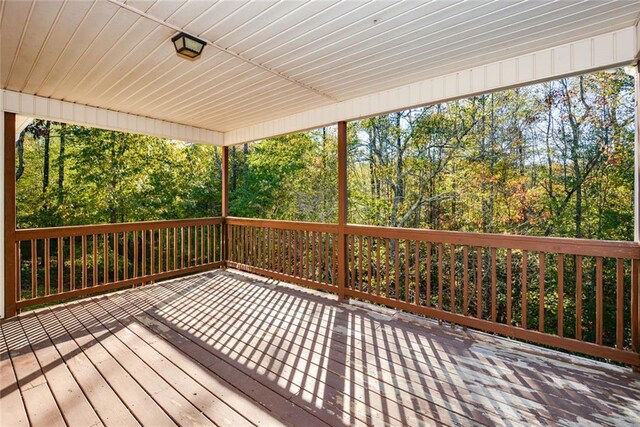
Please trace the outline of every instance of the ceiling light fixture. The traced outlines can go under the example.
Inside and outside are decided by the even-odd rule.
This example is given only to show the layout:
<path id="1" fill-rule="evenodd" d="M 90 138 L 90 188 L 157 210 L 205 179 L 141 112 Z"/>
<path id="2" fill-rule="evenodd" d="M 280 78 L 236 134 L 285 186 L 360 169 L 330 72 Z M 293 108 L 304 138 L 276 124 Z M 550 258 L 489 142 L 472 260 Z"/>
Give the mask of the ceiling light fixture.
<path id="1" fill-rule="evenodd" d="M 171 39 L 178 55 L 193 60 L 198 58 L 202 52 L 203 49 L 206 44 L 206 42 L 188 34 L 182 32 L 177 34 Z"/>

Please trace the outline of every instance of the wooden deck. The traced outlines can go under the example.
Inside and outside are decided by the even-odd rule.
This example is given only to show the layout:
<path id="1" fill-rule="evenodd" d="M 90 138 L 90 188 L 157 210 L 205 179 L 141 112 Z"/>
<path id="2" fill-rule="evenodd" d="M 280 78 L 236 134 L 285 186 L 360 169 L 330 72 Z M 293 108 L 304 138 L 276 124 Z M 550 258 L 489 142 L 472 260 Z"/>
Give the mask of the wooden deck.
<path id="1" fill-rule="evenodd" d="M 80 425 L 281 425 L 511 425 L 588 424 L 636 425 L 640 424 L 640 376 L 622 368 L 416 318 L 391 311 L 372 310 L 358 303 L 340 304 L 332 297 L 230 270 L 209 272 L 27 313 L 1 323 L 1 425 Z"/>

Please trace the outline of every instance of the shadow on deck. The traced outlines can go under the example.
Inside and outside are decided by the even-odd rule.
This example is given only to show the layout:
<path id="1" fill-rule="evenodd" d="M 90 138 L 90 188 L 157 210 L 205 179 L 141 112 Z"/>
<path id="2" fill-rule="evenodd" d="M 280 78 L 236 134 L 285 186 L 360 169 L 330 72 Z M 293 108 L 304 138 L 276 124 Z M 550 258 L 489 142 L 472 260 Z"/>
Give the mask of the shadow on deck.
<path id="1" fill-rule="evenodd" d="M 433 425 L 472 425 L 640 424 L 640 375 L 618 367 L 472 331 L 465 330 L 357 303 L 339 304 L 335 297 L 230 270 L 210 272 L 27 313 L 1 323 L 1 424 L 139 425 L 214 425 Z"/>

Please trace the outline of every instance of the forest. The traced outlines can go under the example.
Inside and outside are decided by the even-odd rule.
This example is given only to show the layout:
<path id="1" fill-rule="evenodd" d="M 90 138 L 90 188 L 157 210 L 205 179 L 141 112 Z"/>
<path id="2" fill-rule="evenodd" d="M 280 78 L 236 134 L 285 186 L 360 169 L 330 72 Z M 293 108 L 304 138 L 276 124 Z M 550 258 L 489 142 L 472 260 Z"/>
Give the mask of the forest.
<path id="1" fill-rule="evenodd" d="M 349 221 L 354 223 L 403 227 L 619 240 L 633 239 L 634 79 L 631 71 L 622 68 L 418 108 L 349 123 Z M 36 120 L 20 133 L 17 143 L 17 184 L 18 226 L 22 228 L 214 216 L 220 215 L 220 150 L 214 147 Z M 335 126 L 230 148 L 230 213 L 235 216 L 327 222 L 337 221 L 337 147 Z"/>

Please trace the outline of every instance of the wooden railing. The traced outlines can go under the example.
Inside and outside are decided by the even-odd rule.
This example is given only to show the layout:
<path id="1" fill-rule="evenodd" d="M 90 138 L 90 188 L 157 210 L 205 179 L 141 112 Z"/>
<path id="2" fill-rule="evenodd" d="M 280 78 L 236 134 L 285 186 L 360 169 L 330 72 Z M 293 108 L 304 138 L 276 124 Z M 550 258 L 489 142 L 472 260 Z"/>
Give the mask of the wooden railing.
<path id="1" fill-rule="evenodd" d="M 227 218 L 228 236 L 230 243 L 228 265 L 259 274 L 336 293 L 340 291 L 336 273 L 342 262 L 346 263 L 347 275 L 343 291 L 348 296 L 427 316 L 435 319 L 553 347 L 640 366 L 639 327 L 639 307 L 640 247 L 637 243 L 575 239 L 517 236 L 348 225 L 340 229 L 337 225 Z M 341 232 L 348 239 L 344 261 L 338 258 L 337 242 Z"/>
<path id="2" fill-rule="evenodd" d="M 149 283 L 160 279 L 214 268 L 222 265 L 223 218 L 205 218 L 182 220 L 145 222 L 16 230 L 16 305 L 18 309 L 134 285 Z"/>
<path id="3" fill-rule="evenodd" d="M 227 217 L 226 221 L 229 243 L 228 266 L 277 279 L 328 291 L 336 292 L 338 286 L 337 275 L 338 266 L 337 249 L 337 225 L 329 224 L 263 220 Z"/>
<path id="4" fill-rule="evenodd" d="M 24 230 L 16 231 L 17 309 L 68 298 L 130 286 L 225 265 L 265 276 L 383 305 L 460 325 L 553 347 L 604 358 L 640 367 L 640 247 L 637 243 L 454 232 L 250 219 L 229 217 L 186 220 Z M 341 238 L 346 240 L 345 251 L 338 250 Z M 347 276 L 341 284 L 340 274 Z"/>

